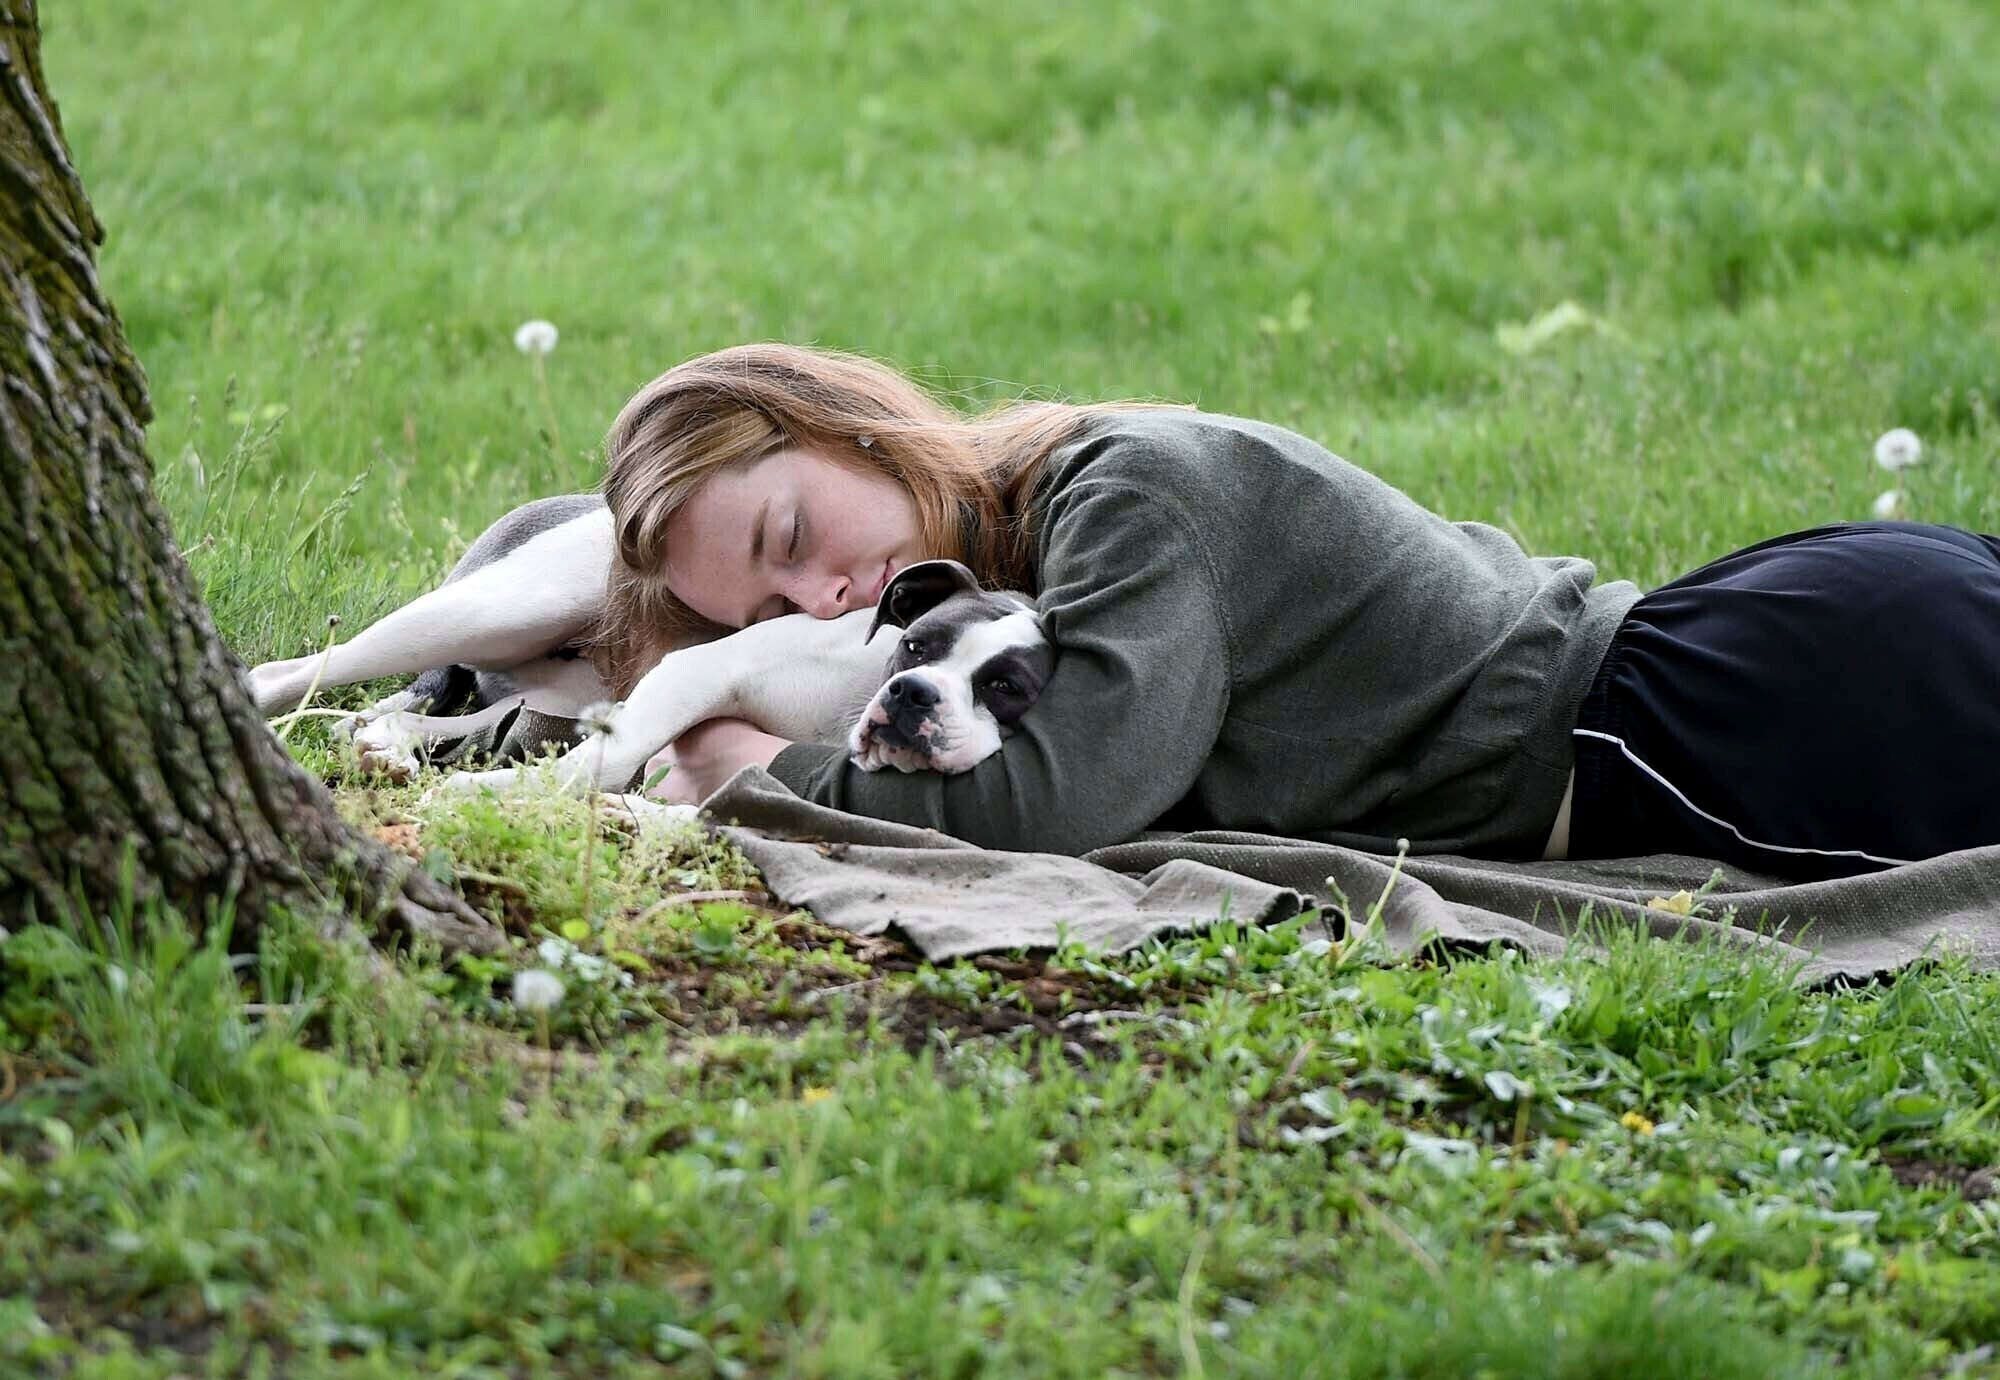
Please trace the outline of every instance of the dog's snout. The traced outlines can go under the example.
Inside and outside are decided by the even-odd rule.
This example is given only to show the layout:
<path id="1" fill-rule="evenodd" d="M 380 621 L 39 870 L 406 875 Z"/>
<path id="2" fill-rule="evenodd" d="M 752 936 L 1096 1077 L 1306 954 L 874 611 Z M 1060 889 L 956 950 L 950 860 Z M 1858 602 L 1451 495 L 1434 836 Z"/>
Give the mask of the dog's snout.
<path id="1" fill-rule="evenodd" d="M 884 707 L 891 708 L 927 709 L 938 705 L 941 694 L 934 685 L 923 677 L 898 676 L 887 684 L 883 693 Z"/>

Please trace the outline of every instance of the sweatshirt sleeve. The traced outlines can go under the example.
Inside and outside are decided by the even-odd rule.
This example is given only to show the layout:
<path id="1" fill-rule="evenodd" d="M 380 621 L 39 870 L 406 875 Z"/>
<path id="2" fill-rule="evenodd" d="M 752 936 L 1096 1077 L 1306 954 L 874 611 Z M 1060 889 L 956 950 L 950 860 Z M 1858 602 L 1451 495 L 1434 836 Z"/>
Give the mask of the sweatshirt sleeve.
<path id="1" fill-rule="evenodd" d="M 1191 520 L 1174 501 L 1118 479 L 1084 477 L 1066 487 L 1046 508 L 1039 609 L 1058 656 L 1042 695 L 998 752 L 964 774 L 862 772 L 836 747 L 799 743 L 783 749 L 769 766 L 773 775 L 801 797 L 852 813 L 934 828 L 983 847 L 1074 854 L 1132 837 L 1187 795 L 1218 737 L 1228 701 L 1232 662 L 1218 586 Z"/>

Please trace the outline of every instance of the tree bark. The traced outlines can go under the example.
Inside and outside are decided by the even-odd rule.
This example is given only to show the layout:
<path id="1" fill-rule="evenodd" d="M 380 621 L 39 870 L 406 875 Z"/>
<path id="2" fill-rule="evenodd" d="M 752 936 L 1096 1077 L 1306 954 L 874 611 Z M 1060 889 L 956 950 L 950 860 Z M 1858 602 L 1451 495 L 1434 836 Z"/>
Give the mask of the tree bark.
<path id="1" fill-rule="evenodd" d="M 211 901 L 231 898 L 241 939 L 277 906 L 318 919 L 379 916 L 452 949 L 492 950 L 500 934 L 445 887 L 339 820 L 328 792 L 294 763 L 249 702 L 238 662 L 218 638 L 153 491 L 143 429 L 152 416 L 144 377 L 96 277 L 95 250 L 103 235 L 72 164 L 42 72 L 36 0 L 0 0 L 0 487 L 0 915 L 51 920 L 116 904 L 132 859 L 131 893 L 168 902 L 203 924 Z"/>

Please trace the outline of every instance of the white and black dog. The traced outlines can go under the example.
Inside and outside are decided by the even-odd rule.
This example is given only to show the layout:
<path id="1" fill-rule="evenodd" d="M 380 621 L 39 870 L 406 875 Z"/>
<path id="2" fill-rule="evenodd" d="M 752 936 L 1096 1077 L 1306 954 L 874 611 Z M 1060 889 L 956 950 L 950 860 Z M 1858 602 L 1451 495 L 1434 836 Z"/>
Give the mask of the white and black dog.
<path id="1" fill-rule="evenodd" d="M 897 571 L 874 608 L 827 620 L 792 614 L 671 652 L 641 678 L 606 726 L 558 759 L 558 780 L 571 791 L 624 790 L 651 757 L 688 728 L 711 717 L 738 717 L 794 741 L 843 744 L 862 768 L 964 772 L 995 751 L 1040 694 L 1055 656 L 1032 601 L 1020 593 L 984 591 L 966 566 L 934 559 Z M 249 672 L 249 687 L 261 713 L 273 715 L 295 707 L 312 684 L 339 685 L 399 673 L 421 673 L 414 684 L 341 722 L 367 763 L 407 776 L 425 743 L 461 737 L 526 707 L 569 718 L 610 697 L 601 678 L 576 643 L 600 609 L 615 550 L 609 511 L 597 495 L 578 494 L 533 501 L 502 517 L 476 540 L 441 586 L 387 615 L 330 653 L 265 663 Z M 512 786 L 520 769 L 454 773 L 447 787 Z M 434 714 L 464 702 L 470 713 Z"/>

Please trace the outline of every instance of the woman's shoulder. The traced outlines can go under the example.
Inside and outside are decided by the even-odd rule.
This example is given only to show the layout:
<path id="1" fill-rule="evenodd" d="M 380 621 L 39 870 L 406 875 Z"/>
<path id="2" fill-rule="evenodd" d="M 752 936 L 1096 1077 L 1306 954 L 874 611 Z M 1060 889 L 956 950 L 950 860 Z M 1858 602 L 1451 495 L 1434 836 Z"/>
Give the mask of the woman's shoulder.
<path id="1" fill-rule="evenodd" d="M 1165 407 L 1101 408 L 1090 413 L 1075 435 L 1051 455 L 1041 488 L 1049 498 L 1083 482 L 1121 484 L 1164 496 L 1178 495 L 1207 507 L 1232 495 L 1251 497 L 1271 484 L 1295 481 L 1304 470 L 1321 479 L 1331 479 L 1352 468 L 1309 438 L 1285 428 L 1247 418 L 1189 408 Z"/>
<path id="2" fill-rule="evenodd" d="M 1189 452 L 1197 456 L 1246 444 L 1283 449 L 1303 448 L 1324 449 L 1305 436 L 1275 424 L 1189 406 L 1164 404 L 1108 406 L 1086 409 L 1086 418 L 1070 445 L 1085 446 L 1095 443 L 1125 452 L 1149 449 L 1171 453 Z"/>

